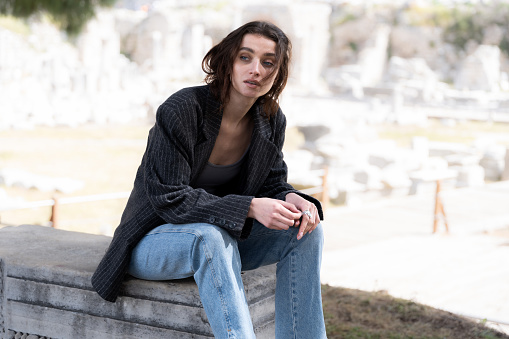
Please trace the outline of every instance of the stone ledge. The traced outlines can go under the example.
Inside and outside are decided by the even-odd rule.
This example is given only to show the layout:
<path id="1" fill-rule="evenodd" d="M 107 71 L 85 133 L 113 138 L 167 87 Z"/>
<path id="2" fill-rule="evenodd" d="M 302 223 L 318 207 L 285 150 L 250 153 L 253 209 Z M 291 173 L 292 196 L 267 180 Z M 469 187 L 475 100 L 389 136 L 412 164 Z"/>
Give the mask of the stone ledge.
<path id="1" fill-rule="evenodd" d="M 116 303 L 105 302 L 93 290 L 89 280 L 110 242 L 110 237 L 58 230 L 40 226 L 24 225 L 0 229 L 0 334 L 3 339 L 13 337 L 13 333 L 28 333 L 35 337 L 58 338 L 204 338 L 213 336 L 200 300 L 197 287 L 193 279 L 158 282 L 148 281 L 132 278 L 126 280 Z M 243 280 L 257 338 L 274 338 L 275 298 L 275 265 L 243 273 Z"/>

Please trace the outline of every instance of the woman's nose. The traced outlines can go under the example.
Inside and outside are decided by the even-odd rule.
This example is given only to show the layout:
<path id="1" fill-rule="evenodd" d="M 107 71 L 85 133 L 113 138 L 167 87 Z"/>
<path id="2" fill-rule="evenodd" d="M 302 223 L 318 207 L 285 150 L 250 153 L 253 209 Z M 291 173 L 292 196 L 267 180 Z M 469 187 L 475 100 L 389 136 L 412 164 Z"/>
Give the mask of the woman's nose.
<path id="1" fill-rule="evenodd" d="M 255 60 L 255 61 L 252 62 L 252 67 L 250 73 L 254 75 L 259 75 L 260 73 L 260 69 L 259 71 L 260 66 L 260 62 Z"/>

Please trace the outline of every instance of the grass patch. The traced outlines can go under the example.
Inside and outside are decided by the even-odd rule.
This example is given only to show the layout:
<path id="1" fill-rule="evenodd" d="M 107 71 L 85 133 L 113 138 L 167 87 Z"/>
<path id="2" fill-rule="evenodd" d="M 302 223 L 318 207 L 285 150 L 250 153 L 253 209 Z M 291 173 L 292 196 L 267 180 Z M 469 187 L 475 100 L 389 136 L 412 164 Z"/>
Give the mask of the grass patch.
<path id="1" fill-rule="evenodd" d="M 508 336 L 487 327 L 483 324 L 443 311 L 407 300 L 392 297 L 383 292 L 370 292 L 322 285 L 323 307 L 328 339 L 335 339 L 431 339 L 451 339 L 480 338 L 484 339 L 495 338 L 509 338 Z"/>
<path id="2" fill-rule="evenodd" d="M 65 196 L 77 196 L 128 191 L 132 189 L 136 171 L 146 146 L 146 141 L 150 125 L 146 124 L 110 126 L 83 126 L 76 128 L 37 128 L 30 130 L 12 130 L 2 131 L 0 139 L 0 168 L 22 169 L 31 173 L 54 178 L 65 177 L 81 181 L 85 184 L 82 189 L 67 195 L 57 192 L 46 192 L 18 187 L 2 187 L 10 197 L 23 199 L 27 201 L 36 201 Z M 92 233 L 111 233 L 117 225 L 126 203 L 126 198 L 99 202 L 65 205 L 60 206 L 60 228 L 73 231 Z M 33 209 L 1 212 L 1 223 L 8 225 L 27 224 L 25 223 L 47 225 L 51 211 L 50 206 Z"/>

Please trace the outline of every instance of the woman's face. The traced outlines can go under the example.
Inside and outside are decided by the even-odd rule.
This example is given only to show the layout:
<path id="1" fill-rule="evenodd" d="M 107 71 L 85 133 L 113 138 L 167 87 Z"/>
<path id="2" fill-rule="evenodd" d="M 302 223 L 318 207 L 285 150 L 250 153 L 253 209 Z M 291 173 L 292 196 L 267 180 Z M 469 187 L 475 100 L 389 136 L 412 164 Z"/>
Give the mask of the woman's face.
<path id="1" fill-rule="evenodd" d="M 269 77 L 267 77 L 276 67 L 276 55 L 275 53 L 276 43 L 269 39 L 259 35 L 250 34 L 246 34 L 241 42 L 240 49 L 235 59 L 233 67 L 233 73 L 231 78 L 232 84 L 232 88 L 230 92 L 230 97 L 250 98 L 255 100 L 269 91 L 273 84 L 277 71 Z"/>

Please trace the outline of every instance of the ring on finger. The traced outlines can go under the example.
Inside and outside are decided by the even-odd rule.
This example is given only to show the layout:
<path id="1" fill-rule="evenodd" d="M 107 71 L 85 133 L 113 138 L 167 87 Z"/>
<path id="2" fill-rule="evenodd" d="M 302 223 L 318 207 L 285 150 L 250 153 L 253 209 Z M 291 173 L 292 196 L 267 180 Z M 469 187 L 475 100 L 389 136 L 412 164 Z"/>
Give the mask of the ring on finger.
<path id="1" fill-rule="evenodd" d="M 312 217 L 311 212 L 308 210 L 306 210 L 302 212 L 303 214 L 307 215 L 310 220 Z"/>

